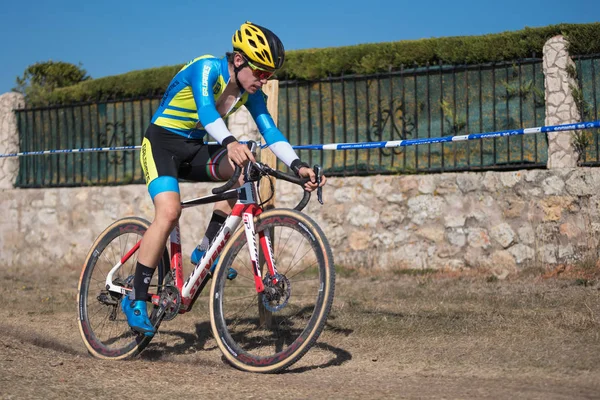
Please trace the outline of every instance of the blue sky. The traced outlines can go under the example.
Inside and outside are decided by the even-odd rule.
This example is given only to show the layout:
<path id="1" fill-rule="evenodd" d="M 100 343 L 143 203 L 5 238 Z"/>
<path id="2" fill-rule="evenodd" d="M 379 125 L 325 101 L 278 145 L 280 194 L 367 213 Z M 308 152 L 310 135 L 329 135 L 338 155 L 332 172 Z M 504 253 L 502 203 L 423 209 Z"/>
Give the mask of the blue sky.
<path id="1" fill-rule="evenodd" d="M 416 1 L 386 0 L 356 1 L 323 0 L 279 1 L 260 0 L 240 2 L 190 0 L 164 1 L 149 0 L 53 1 L 30 0 L 23 2 L 0 0 L 0 34 L 1 38 L 0 95 L 15 86 L 15 77 L 21 75 L 28 66 L 39 61 L 55 60 L 79 64 L 94 78 L 124 73 L 129 71 L 183 63 L 201 54 L 221 55 L 230 50 L 232 33 L 246 20 L 268 27 L 280 37 L 288 50 L 329 47 L 436 37 L 486 34 L 561 23 L 587 23 L 600 21 L 600 0 L 566 0 L 442 1 L 438 0 Z"/>

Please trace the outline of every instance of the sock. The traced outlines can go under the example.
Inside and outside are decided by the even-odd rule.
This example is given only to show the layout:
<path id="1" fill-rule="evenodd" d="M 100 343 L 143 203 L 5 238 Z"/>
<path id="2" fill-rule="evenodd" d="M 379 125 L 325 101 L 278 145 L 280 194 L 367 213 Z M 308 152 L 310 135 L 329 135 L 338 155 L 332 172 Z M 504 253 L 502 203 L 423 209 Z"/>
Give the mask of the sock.
<path id="1" fill-rule="evenodd" d="M 225 217 L 213 212 L 211 219 L 209 223 L 204 237 L 200 245 L 200 250 L 206 251 L 213 240 L 216 236 L 219 230 L 227 218 Z"/>
<path id="2" fill-rule="evenodd" d="M 141 300 L 146 301 L 148 297 L 148 290 L 154 271 L 154 269 L 137 262 L 135 272 L 133 284 L 133 292 L 134 300 Z"/>

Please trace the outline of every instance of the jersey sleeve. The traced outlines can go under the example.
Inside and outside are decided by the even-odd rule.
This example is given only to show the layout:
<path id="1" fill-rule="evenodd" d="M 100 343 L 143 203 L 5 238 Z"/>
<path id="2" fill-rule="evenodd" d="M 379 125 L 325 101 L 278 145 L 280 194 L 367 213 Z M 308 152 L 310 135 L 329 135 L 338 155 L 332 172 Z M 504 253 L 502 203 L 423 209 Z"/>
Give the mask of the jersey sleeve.
<path id="1" fill-rule="evenodd" d="M 197 107 L 198 117 L 200 122 L 209 135 L 222 144 L 223 140 L 232 135 L 217 110 L 212 89 L 219 76 L 219 65 L 209 59 L 194 63 L 190 68 L 193 68 L 191 72 L 193 78 L 190 83 L 195 103 Z"/>
<path id="2" fill-rule="evenodd" d="M 294 150 L 280 130 L 276 126 L 266 106 L 266 97 L 262 91 L 258 91 L 248 97 L 248 100 L 245 105 L 256 123 L 260 133 L 264 138 L 267 145 L 279 159 L 289 167 L 293 161 L 299 158 Z"/>

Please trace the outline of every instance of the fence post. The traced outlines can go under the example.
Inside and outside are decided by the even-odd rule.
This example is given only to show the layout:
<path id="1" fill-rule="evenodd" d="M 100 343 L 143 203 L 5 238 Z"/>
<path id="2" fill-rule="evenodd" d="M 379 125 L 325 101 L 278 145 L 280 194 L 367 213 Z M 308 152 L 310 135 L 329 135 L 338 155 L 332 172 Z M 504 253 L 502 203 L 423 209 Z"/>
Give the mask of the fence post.
<path id="1" fill-rule="evenodd" d="M 577 90 L 577 83 L 575 79 L 575 65 L 568 52 L 568 42 L 561 34 L 548 40 L 543 47 L 543 68 L 545 83 L 546 114 L 545 125 L 554 125 L 575 123 L 580 122 L 580 115 L 573 94 L 574 90 Z M 557 168 L 566 168 L 577 167 L 579 156 L 574 145 L 574 131 L 561 132 L 548 132 L 548 158 L 547 165 L 548 169 Z"/>
<path id="2" fill-rule="evenodd" d="M 267 96 L 267 108 L 277 126 L 278 119 L 278 80 L 271 80 L 263 87 L 263 91 Z M 273 194 L 270 193 L 270 185 L 261 184 L 260 191 L 260 198 L 265 199 L 272 195 L 271 199 L 267 203 L 262 206 L 265 211 L 275 207 L 275 186 L 276 182 L 274 177 L 270 177 L 273 181 Z M 263 304 L 262 298 L 262 294 L 259 294 L 258 304 L 259 312 L 259 321 L 261 326 L 272 327 L 272 312 L 266 309 Z M 277 158 L 271 150 L 265 147 L 261 149 L 260 156 L 260 161 L 270 166 L 275 169 L 276 167 Z M 261 267 L 261 271 L 265 272 L 265 258 L 261 251 L 259 262 Z M 272 228 L 269 232 L 273 248 L 275 239 Z"/>
<path id="3" fill-rule="evenodd" d="M 17 153 L 19 150 L 19 138 L 17 120 L 14 110 L 20 108 L 24 108 L 24 97 L 21 93 L 12 92 L 0 95 L 0 154 L 9 153 Z M 19 170 L 19 163 L 18 158 L 5 158 L 0 161 L 0 189 L 13 189 L 16 183 Z"/>
<path id="4" fill-rule="evenodd" d="M 268 96 L 267 101 L 267 108 L 277 126 L 278 120 L 278 93 L 279 89 L 278 80 L 270 80 L 263 88 L 263 92 Z M 271 150 L 267 148 L 262 148 L 260 154 L 260 161 L 270 166 L 275 169 L 276 168 L 277 158 Z M 260 192 L 261 198 L 266 199 L 270 194 L 270 189 L 269 185 L 261 185 Z M 272 194 L 272 198 L 263 206 L 265 210 L 267 210 L 275 207 L 275 189 Z M 275 178 L 272 178 L 275 182 Z"/>

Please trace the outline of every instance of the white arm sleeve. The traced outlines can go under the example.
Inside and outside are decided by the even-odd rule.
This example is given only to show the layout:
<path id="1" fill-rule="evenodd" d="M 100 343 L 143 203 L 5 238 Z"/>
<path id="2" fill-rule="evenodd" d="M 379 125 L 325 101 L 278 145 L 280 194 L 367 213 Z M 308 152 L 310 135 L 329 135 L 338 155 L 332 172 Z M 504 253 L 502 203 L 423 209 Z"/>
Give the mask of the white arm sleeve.
<path id="1" fill-rule="evenodd" d="M 232 135 L 228 129 L 223 119 L 219 118 L 211 123 L 207 124 L 204 128 L 207 132 L 207 133 L 221 144 L 222 144 L 223 140 Z"/>
<path id="2" fill-rule="evenodd" d="M 269 150 L 270 148 L 276 156 L 289 167 L 293 161 L 299 158 L 292 147 L 289 142 L 285 141 L 279 141 L 268 146 Z"/>

